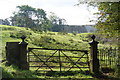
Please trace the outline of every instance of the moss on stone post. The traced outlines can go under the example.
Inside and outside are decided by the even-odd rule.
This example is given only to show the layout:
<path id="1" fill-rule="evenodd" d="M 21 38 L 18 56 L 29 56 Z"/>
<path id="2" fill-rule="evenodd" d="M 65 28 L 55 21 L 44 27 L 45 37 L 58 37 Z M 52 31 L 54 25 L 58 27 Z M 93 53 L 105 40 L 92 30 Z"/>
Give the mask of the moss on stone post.
<path id="1" fill-rule="evenodd" d="M 92 38 L 92 42 L 88 43 L 90 44 L 90 68 L 92 73 L 98 74 L 99 72 L 99 59 L 97 57 L 98 50 L 97 46 L 99 42 L 95 41 L 95 36 L 94 35 L 90 38 Z"/>

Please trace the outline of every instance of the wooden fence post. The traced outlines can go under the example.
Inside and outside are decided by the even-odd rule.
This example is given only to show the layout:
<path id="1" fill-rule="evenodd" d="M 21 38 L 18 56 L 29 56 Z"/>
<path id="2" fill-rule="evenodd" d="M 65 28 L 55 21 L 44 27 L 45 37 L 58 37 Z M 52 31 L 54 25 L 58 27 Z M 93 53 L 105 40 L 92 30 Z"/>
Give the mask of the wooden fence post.
<path id="1" fill-rule="evenodd" d="M 99 63 L 99 59 L 97 57 L 98 50 L 97 46 L 99 42 L 95 41 L 95 36 L 94 35 L 90 38 L 92 38 L 92 42 L 88 43 L 90 44 L 90 69 L 92 73 L 98 74 L 99 72 L 99 65 L 100 67 Z"/>
<path id="2" fill-rule="evenodd" d="M 22 41 L 22 42 L 19 43 L 20 53 L 19 61 L 20 65 L 20 69 L 27 70 L 29 70 L 29 65 L 27 61 L 27 47 L 28 43 L 27 43 L 23 40 L 27 37 L 23 36 L 21 37 Z"/>

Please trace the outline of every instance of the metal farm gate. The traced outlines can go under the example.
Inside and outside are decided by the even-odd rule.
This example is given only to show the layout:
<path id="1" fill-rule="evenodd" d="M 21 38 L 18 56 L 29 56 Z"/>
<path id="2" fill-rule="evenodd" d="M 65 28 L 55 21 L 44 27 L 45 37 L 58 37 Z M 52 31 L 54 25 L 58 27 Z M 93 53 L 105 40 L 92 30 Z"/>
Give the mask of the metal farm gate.
<path id="1" fill-rule="evenodd" d="M 43 71 L 61 71 L 59 72 L 64 71 L 74 71 L 78 70 L 83 72 L 85 70 L 90 70 L 89 62 L 88 51 L 84 50 L 76 50 L 60 49 L 55 49 L 39 48 L 28 48 L 28 56 L 29 68 L 33 70 L 33 68 L 36 72 Z"/>
<path id="2" fill-rule="evenodd" d="M 56 49 L 40 48 L 27 48 L 28 43 L 27 43 L 23 40 L 27 37 L 23 36 L 21 37 L 22 41 L 23 42 L 8 42 L 10 43 L 6 45 L 6 54 L 7 60 L 10 64 L 14 64 L 18 66 L 20 69 L 25 70 L 35 70 L 36 72 L 41 71 L 56 71 L 60 72 L 60 73 L 65 71 L 65 72 L 69 71 L 74 72 L 80 71 L 88 73 L 87 71 L 91 71 L 89 72 L 97 74 L 98 72 L 99 74 L 99 61 L 97 53 L 98 53 L 98 49 L 97 47 L 98 43 L 99 42 L 95 41 L 95 35 L 91 36 L 92 40 L 89 44 L 90 46 L 90 53 L 89 55 L 87 50 L 78 50 L 62 49 Z M 15 55 L 18 54 L 19 52 L 19 55 Z M 90 55 L 90 60 L 89 58 Z M 14 58 L 15 60 L 12 59 Z M 12 57 L 11 55 L 12 53 Z"/>

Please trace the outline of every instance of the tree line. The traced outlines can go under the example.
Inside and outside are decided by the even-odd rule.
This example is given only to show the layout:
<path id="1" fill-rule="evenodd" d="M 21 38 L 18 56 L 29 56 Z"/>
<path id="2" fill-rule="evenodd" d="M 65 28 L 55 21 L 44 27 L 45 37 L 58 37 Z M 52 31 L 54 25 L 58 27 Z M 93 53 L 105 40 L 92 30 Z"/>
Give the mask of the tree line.
<path id="1" fill-rule="evenodd" d="M 56 17 L 56 14 L 52 12 L 50 12 L 50 14 L 47 18 L 47 14 L 45 10 L 37 8 L 34 8 L 28 5 L 21 5 L 23 6 L 19 6 L 15 7 L 17 8 L 17 11 L 13 12 L 13 16 L 12 16 L 8 19 L 2 20 L 6 23 L 3 25 L 9 25 L 23 27 L 28 27 L 32 29 L 41 31 L 45 31 L 50 30 L 48 31 L 53 31 L 53 29 L 54 29 L 58 29 L 54 27 L 59 27 L 57 26 L 62 25 L 66 23 L 66 20 L 58 17 L 57 15 Z M 56 31 L 58 30 L 54 30 Z"/>

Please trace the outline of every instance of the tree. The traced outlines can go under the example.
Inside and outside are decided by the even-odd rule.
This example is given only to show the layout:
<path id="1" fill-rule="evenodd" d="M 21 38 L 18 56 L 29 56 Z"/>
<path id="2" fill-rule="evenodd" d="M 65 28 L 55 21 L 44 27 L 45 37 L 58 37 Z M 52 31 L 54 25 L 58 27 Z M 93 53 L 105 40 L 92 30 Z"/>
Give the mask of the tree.
<path id="1" fill-rule="evenodd" d="M 120 2 L 101 2 L 95 3 L 95 1 L 93 2 L 89 2 L 91 1 L 87 2 L 79 3 L 80 4 L 84 4 L 82 3 L 87 4 L 89 5 L 87 6 L 94 6 L 98 7 L 99 12 L 95 14 L 100 15 L 97 21 L 96 27 L 99 31 L 101 33 L 108 36 L 107 37 L 109 36 L 111 39 L 111 37 L 115 38 L 118 46 L 118 51 L 119 55 L 118 53 L 117 58 L 118 56 L 117 61 L 118 63 L 116 64 L 117 70 L 116 69 L 117 75 L 120 75 L 120 51 L 119 52 L 120 48 L 120 25 L 119 27 L 120 21 Z"/>
<path id="2" fill-rule="evenodd" d="M 31 8 L 33 7 L 26 5 L 22 5 L 24 6 L 17 6 L 18 10 L 19 9 L 18 13 L 24 15 L 26 17 L 32 18 L 33 14 L 34 16 L 35 8 Z"/>
<path id="3" fill-rule="evenodd" d="M 67 23 L 65 19 L 61 18 L 58 17 L 55 13 L 51 12 L 50 11 L 49 20 L 50 20 L 52 24 L 63 25 L 65 25 Z"/>
<path id="4" fill-rule="evenodd" d="M 18 12 L 14 12 L 13 15 L 15 16 L 11 17 L 11 19 L 12 25 L 16 26 L 27 27 L 33 27 L 34 23 L 32 19 L 32 17 L 34 13 L 35 9 L 27 5 L 22 5 L 24 6 L 17 6 L 18 10 L 19 8 Z"/>
<path id="5" fill-rule="evenodd" d="M 113 36 L 117 36 L 118 38 L 118 33 L 120 33 L 120 29 L 119 25 L 120 19 L 119 21 L 120 16 L 118 15 L 120 15 L 119 10 L 120 6 L 120 2 L 97 2 L 93 0 L 91 0 L 93 1 L 89 0 L 86 2 L 84 1 L 82 2 L 79 0 L 79 4 L 77 5 L 82 4 L 87 4 L 89 8 L 89 6 L 97 7 L 99 11 L 98 13 L 95 13 L 95 15 L 99 15 L 97 22 L 96 27 L 99 31 L 99 32 L 104 33 L 110 36 L 110 37 Z"/>
<path id="6" fill-rule="evenodd" d="M 42 9 L 38 9 L 35 11 L 35 15 L 36 19 L 35 22 L 37 27 L 42 26 L 40 28 L 42 29 L 40 30 L 45 30 L 45 31 L 49 29 L 50 25 L 49 24 L 49 20 L 47 19 L 45 11 Z"/>
<path id="7" fill-rule="evenodd" d="M 99 15 L 100 13 L 100 18 L 99 16 L 98 21 L 96 26 L 100 31 L 100 32 L 108 34 L 111 38 L 111 36 L 116 36 L 118 39 L 118 36 L 119 38 L 118 33 L 120 33 L 120 29 L 119 25 L 120 19 L 119 21 L 120 16 L 118 15 L 120 15 L 119 11 L 120 5 L 118 2 L 101 2 L 99 5 L 98 10 L 100 11 Z"/>
<path id="8" fill-rule="evenodd" d="M 3 25 L 10 25 L 10 23 L 8 19 L 4 19 L 3 21 Z"/>
<path id="9" fill-rule="evenodd" d="M 50 11 L 50 16 L 49 14 L 48 18 L 51 22 L 53 24 L 58 24 L 58 20 L 59 18 L 55 13 L 51 12 Z"/>
<path id="10" fill-rule="evenodd" d="M 107 34 L 107 36 L 112 37 L 117 40 L 115 41 L 118 42 L 117 44 L 118 46 L 118 50 L 120 50 L 120 41 L 119 43 L 120 40 L 120 25 L 119 27 L 120 19 L 120 3 L 118 2 L 101 2 L 98 7 L 98 9 L 100 12 L 99 11 L 100 17 L 98 18 L 98 22 L 96 26 L 100 31 L 102 33 Z M 118 53 L 117 58 L 118 56 L 117 61 L 117 65 L 116 63 L 117 70 L 116 71 L 117 75 L 120 75 L 120 55 L 120 51 L 118 51 L 119 55 Z"/>
<path id="11" fill-rule="evenodd" d="M 62 25 L 65 25 L 66 24 L 66 20 L 58 17 L 55 13 L 51 12 L 50 13 L 49 18 L 47 19 L 49 19 L 52 26 L 52 31 L 58 32 L 62 30 L 61 29 Z"/>
<path id="12" fill-rule="evenodd" d="M 15 26 L 28 27 L 41 30 L 42 31 L 48 29 L 50 28 L 48 27 L 50 27 L 48 23 L 49 23 L 49 21 L 46 16 L 46 12 L 42 9 L 37 8 L 39 9 L 37 9 L 27 5 L 23 5 L 21 6 L 17 6 L 18 10 L 18 11 L 13 13 L 14 16 L 11 17 L 12 26 L 13 24 Z"/>

